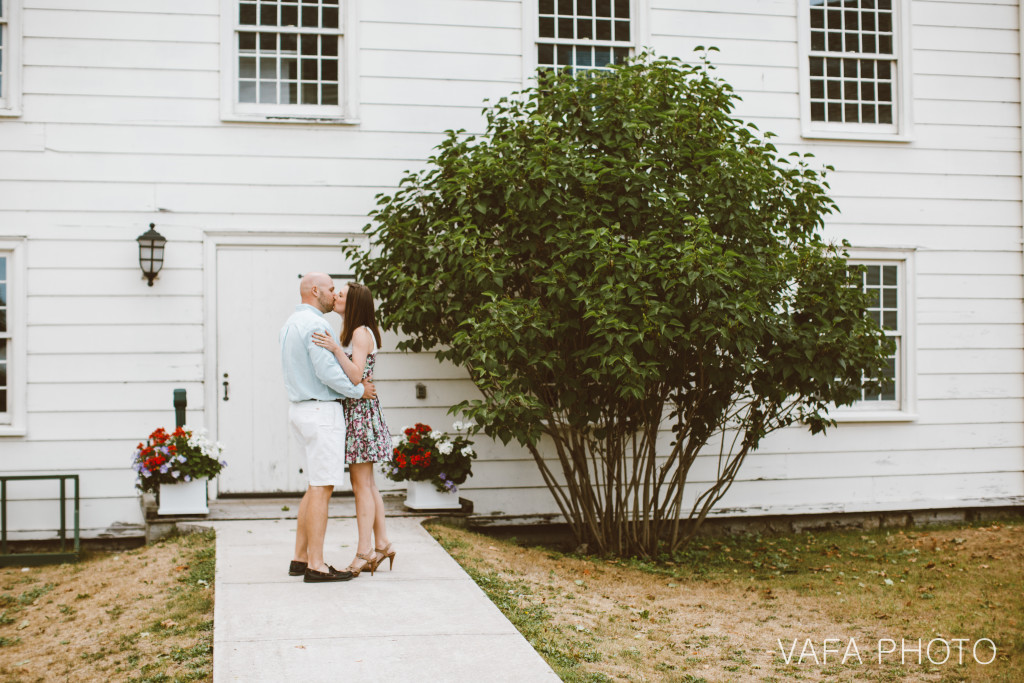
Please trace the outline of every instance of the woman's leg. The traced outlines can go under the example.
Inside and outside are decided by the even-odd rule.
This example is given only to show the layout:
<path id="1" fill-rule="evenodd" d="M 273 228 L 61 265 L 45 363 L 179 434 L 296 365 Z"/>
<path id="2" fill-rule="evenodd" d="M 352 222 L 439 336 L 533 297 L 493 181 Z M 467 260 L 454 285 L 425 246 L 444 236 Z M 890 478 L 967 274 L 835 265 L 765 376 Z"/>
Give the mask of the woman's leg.
<path id="1" fill-rule="evenodd" d="M 354 463 L 349 465 L 349 470 L 355 501 L 358 535 L 357 553 L 367 556 L 373 557 L 372 533 L 375 525 L 375 516 L 376 512 L 375 497 L 376 489 L 373 479 L 373 463 Z M 357 567 L 364 563 L 361 559 L 354 558 L 353 563 Z"/>
<path id="2" fill-rule="evenodd" d="M 382 497 L 376 486 L 372 471 L 371 469 L 370 478 L 375 509 L 373 528 L 373 532 L 376 549 L 386 549 L 390 542 L 388 538 L 386 527 L 385 511 Z"/>

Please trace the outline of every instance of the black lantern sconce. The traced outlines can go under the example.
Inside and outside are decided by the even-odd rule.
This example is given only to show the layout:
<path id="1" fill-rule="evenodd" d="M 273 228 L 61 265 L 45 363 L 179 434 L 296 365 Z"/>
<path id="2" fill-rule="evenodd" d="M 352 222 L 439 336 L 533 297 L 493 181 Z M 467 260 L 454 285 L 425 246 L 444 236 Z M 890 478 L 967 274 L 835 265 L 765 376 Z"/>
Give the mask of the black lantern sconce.
<path id="1" fill-rule="evenodd" d="M 147 232 L 137 238 L 139 245 L 139 261 L 144 277 L 148 282 L 148 286 L 152 286 L 154 280 L 162 268 L 164 257 L 164 247 L 167 240 L 155 230 L 155 224 L 151 223 Z"/>

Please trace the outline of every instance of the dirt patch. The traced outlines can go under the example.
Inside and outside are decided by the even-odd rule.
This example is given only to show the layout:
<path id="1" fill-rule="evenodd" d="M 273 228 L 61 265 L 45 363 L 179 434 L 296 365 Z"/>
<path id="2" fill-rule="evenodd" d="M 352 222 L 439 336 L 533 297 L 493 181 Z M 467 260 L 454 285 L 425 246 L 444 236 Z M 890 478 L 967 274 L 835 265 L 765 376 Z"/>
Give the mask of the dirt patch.
<path id="1" fill-rule="evenodd" d="M 119 552 L 88 553 L 76 564 L 0 569 L 0 679 L 11 682 L 167 680 L 194 681 L 212 680 L 212 653 L 214 544 L 212 533 L 179 537 L 142 548 Z"/>
<path id="2" fill-rule="evenodd" d="M 912 533 L 887 531 L 706 539 L 678 558 L 653 564 L 573 556 L 538 547 L 527 548 L 463 530 L 433 525 L 430 529 L 475 578 L 505 583 L 498 588 L 514 597 L 513 619 L 566 680 L 711 681 L 852 680 L 889 681 L 1022 680 L 1024 669 L 1024 527 L 1018 523 Z"/>

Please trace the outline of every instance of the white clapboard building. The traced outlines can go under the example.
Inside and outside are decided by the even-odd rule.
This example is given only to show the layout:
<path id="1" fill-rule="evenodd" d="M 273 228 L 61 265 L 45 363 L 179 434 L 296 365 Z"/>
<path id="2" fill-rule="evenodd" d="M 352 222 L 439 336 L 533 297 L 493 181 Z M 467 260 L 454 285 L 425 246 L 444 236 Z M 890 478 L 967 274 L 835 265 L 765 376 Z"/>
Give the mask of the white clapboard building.
<path id="1" fill-rule="evenodd" d="M 837 415 L 841 426 L 820 438 L 796 428 L 774 435 L 750 458 L 717 513 L 743 515 L 922 510 L 1024 504 L 1024 265 L 1022 213 L 1021 6 L 1009 0 L 0 0 L 0 475 L 75 473 L 81 476 L 83 537 L 137 533 L 143 521 L 129 461 L 135 445 L 157 426 L 174 427 L 172 391 L 187 389 L 189 426 L 208 428 L 226 447 L 227 468 L 215 486 L 218 495 L 301 491 L 301 456 L 289 444 L 276 332 L 297 301 L 298 274 L 315 268 L 343 277 L 349 272 L 338 241 L 360 234 L 378 193 L 393 189 L 406 170 L 420 168 L 447 128 L 483 131 L 482 103 L 523 88 L 538 65 L 600 66 L 642 49 L 692 59 L 696 45 L 715 46 L 718 71 L 743 96 L 737 114 L 778 135 L 781 149 L 809 152 L 836 168 L 829 179 L 841 212 L 828 220 L 828 236 L 851 241 L 855 260 L 869 265 L 865 286 L 878 293 L 878 314 L 897 341 L 894 393 L 869 397 Z M 392 430 L 420 421 L 450 428 L 447 408 L 475 391 L 463 370 L 438 364 L 430 354 L 397 354 L 388 335 L 376 379 Z M 485 441 L 473 477 L 462 490 L 479 515 L 521 520 L 558 511 L 526 451 Z M 54 483 L 10 482 L 6 523 L 14 538 L 51 537 L 57 524 Z M 164 267 L 151 287 L 141 276 L 136 238 L 152 225 L 167 239 Z"/>

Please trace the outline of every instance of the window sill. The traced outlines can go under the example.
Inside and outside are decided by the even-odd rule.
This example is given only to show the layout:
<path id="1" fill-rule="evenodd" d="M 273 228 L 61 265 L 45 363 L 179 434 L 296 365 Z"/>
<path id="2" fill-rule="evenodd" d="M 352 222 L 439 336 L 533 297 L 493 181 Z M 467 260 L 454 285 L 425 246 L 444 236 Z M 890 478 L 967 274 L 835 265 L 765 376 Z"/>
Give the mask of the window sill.
<path id="1" fill-rule="evenodd" d="M 873 133 L 867 132 L 849 132 L 814 130 L 803 130 L 801 136 L 806 139 L 819 139 L 834 140 L 908 143 L 913 141 L 912 135 L 904 134 Z"/>
<path id="2" fill-rule="evenodd" d="M 307 115 L 295 115 L 291 116 L 266 114 L 229 114 L 220 116 L 222 121 L 229 122 L 268 123 L 303 124 L 315 124 L 355 126 L 362 122 L 358 119 L 350 119 L 342 117 Z"/>
<path id="3" fill-rule="evenodd" d="M 888 422 L 911 422 L 916 421 L 918 417 L 916 413 L 895 410 L 889 411 L 846 411 L 831 413 L 830 417 L 840 424 L 845 423 Z"/>
<path id="4" fill-rule="evenodd" d="M 0 437 L 19 437 L 24 436 L 28 433 L 24 427 L 13 425 L 0 425 Z"/>
<path id="5" fill-rule="evenodd" d="M 19 117 L 23 114 L 20 108 L 6 108 L 0 107 L 0 117 Z"/>

